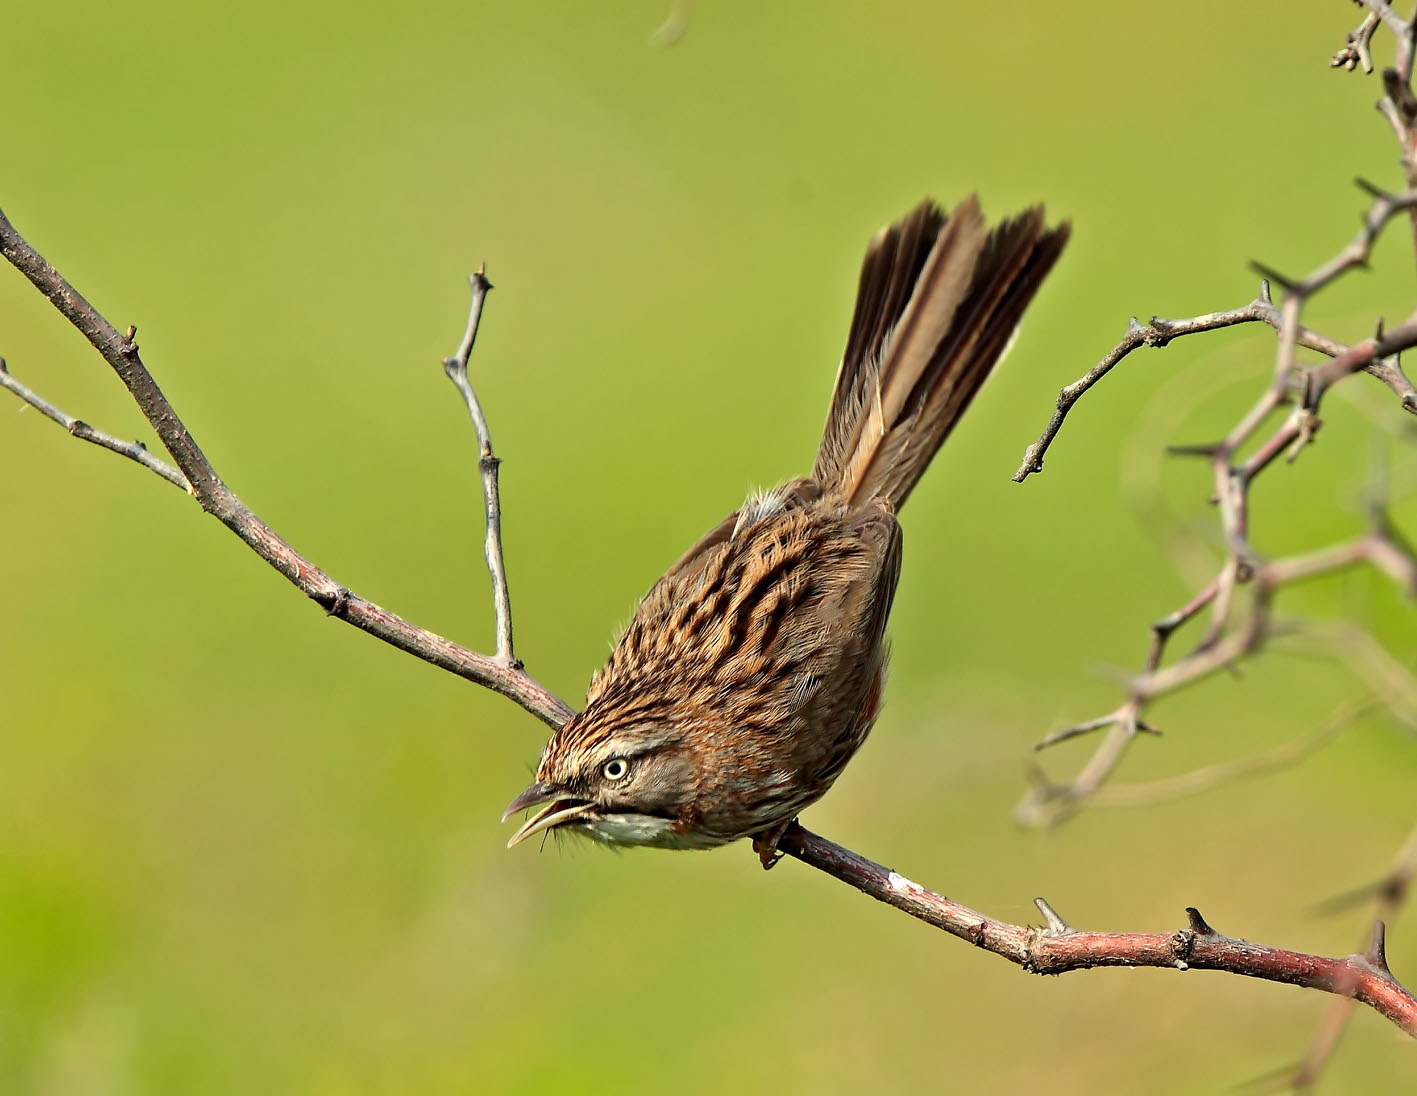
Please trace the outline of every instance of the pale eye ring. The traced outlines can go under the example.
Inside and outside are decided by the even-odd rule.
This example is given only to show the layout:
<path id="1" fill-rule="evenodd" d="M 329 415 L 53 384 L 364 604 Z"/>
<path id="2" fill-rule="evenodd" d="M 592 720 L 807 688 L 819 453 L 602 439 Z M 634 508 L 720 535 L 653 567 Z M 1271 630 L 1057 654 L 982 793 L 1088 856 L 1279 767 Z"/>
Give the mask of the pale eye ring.
<path id="1" fill-rule="evenodd" d="M 629 774 L 629 764 L 624 758 L 614 758 L 604 763 L 601 769 L 601 773 L 606 780 L 614 782 L 622 780 Z"/>

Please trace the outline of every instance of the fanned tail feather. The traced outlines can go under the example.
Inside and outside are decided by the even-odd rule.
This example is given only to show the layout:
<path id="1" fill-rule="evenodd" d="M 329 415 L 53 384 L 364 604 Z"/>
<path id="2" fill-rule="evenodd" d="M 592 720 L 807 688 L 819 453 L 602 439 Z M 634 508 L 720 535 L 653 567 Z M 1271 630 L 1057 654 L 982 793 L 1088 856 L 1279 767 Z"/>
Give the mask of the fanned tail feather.
<path id="1" fill-rule="evenodd" d="M 864 258 L 855 310 L 813 475 L 823 488 L 852 506 L 877 498 L 899 509 L 976 393 L 1006 351 L 1025 310 L 1068 239 L 1069 224 L 1047 229 L 1042 206 L 1035 206 L 989 230 L 973 195 L 947 216 L 930 200 L 874 238 Z"/>

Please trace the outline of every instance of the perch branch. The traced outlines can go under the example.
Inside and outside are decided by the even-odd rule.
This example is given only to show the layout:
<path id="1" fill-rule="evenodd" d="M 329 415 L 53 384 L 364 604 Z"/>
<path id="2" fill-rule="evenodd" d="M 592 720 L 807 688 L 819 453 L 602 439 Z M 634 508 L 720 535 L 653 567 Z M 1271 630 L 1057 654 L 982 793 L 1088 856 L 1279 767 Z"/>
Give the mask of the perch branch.
<path id="1" fill-rule="evenodd" d="M 1079 931 L 1069 927 L 1045 901 L 1037 900 L 1047 929 L 1001 922 L 927 889 L 882 866 L 794 825 L 779 844 L 780 851 L 924 922 L 1016 964 L 1028 973 L 1051 974 L 1108 966 L 1215 970 L 1320 990 L 1367 1004 L 1412 1036 L 1417 1036 L 1417 999 L 1394 978 L 1386 963 L 1382 920 L 1376 923 L 1371 945 L 1365 954 L 1331 958 L 1254 944 L 1217 933 L 1194 908 L 1188 908 L 1188 926 L 1171 933 L 1110 933 Z"/>
<path id="2" fill-rule="evenodd" d="M 60 274 L 29 245 L 0 210 L 0 254 L 28 278 L 83 335 L 118 374 L 186 480 L 187 488 L 203 508 L 224 524 L 253 551 L 332 616 L 338 617 L 399 649 L 510 698 L 551 726 L 560 725 L 571 709 L 523 671 L 498 659 L 473 652 L 415 625 L 350 591 L 299 553 L 264 523 L 223 483 L 143 363 L 131 327 L 125 336 L 104 318 Z"/>

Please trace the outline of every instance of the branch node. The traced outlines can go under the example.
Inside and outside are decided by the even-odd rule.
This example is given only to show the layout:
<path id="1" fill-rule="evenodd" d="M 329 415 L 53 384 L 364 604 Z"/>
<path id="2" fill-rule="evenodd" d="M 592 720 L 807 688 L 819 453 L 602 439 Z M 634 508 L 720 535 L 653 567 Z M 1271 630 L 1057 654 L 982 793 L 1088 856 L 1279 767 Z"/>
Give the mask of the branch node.
<path id="1" fill-rule="evenodd" d="M 350 593 L 344 586 L 338 586 L 332 598 L 328 598 L 329 604 L 324 606 L 327 617 L 343 618 L 347 612 L 348 608 Z"/>

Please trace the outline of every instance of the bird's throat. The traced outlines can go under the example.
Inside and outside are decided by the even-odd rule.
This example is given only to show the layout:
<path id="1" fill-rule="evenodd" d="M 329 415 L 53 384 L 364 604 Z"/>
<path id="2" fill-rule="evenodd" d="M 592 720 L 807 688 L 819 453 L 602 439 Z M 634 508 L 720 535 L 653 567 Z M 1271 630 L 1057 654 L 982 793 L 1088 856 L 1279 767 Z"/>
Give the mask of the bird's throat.
<path id="1" fill-rule="evenodd" d="M 698 849 L 714 847 L 726 842 L 701 830 L 679 830 L 671 819 L 641 814 L 616 812 L 578 820 L 577 825 L 598 840 L 615 846 L 639 846 L 672 849 Z"/>

